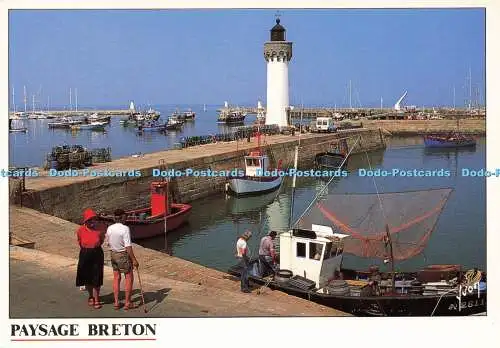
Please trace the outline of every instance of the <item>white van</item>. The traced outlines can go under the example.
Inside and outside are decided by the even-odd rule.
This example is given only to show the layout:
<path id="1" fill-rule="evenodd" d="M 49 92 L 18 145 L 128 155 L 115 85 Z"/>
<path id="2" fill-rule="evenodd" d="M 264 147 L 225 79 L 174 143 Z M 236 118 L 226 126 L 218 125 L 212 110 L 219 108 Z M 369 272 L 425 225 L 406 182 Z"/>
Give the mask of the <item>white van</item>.
<path id="1" fill-rule="evenodd" d="M 334 122 L 333 118 L 329 117 L 317 117 L 316 122 L 316 130 L 319 132 L 332 132 L 336 131 L 336 127 L 334 126 Z"/>

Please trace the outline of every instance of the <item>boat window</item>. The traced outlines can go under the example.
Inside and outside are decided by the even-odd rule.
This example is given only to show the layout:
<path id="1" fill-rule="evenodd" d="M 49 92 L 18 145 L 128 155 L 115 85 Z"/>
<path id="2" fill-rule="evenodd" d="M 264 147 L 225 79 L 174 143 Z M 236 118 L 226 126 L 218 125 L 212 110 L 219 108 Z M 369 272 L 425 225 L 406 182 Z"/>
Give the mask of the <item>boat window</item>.
<path id="1" fill-rule="evenodd" d="M 306 244 L 301 242 L 297 242 L 297 252 L 296 256 L 299 257 L 306 257 Z"/>
<path id="2" fill-rule="evenodd" d="M 335 254 L 331 255 L 332 251 L 332 243 L 326 243 L 326 245 L 324 246 L 326 246 L 325 250 L 324 259 L 327 259 L 331 257 L 336 256 L 334 255 Z"/>
<path id="3" fill-rule="evenodd" d="M 316 260 L 320 260 L 323 249 L 323 245 L 319 243 L 315 243 L 311 242 L 309 244 L 309 258 L 312 259 Z"/>
<path id="4" fill-rule="evenodd" d="M 247 159 L 246 162 L 247 162 L 246 165 L 249 166 L 253 166 L 253 160 L 251 159 Z"/>

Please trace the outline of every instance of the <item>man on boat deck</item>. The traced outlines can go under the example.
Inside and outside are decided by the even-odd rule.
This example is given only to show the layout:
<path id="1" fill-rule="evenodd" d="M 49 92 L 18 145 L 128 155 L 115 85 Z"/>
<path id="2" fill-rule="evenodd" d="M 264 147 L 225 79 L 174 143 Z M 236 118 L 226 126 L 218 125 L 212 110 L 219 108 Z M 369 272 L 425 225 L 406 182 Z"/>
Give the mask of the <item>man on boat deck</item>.
<path id="1" fill-rule="evenodd" d="M 236 250 L 237 252 L 236 257 L 241 260 L 242 269 L 240 278 L 241 280 L 241 291 L 245 293 L 250 293 L 249 281 L 248 277 L 250 265 L 248 254 L 248 248 L 247 241 L 251 238 L 252 234 L 251 232 L 247 230 L 243 234 L 238 240 L 236 246 Z"/>
<path id="2" fill-rule="evenodd" d="M 125 302 L 124 309 L 126 310 L 135 308 L 134 304 L 131 300 L 131 296 L 133 285 L 133 267 L 138 268 L 139 264 L 133 252 L 131 243 L 130 228 L 124 225 L 126 218 L 125 212 L 121 209 L 115 210 L 115 223 L 107 228 L 106 235 L 111 253 L 111 261 L 114 277 L 113 285 L 114 299 L 114 309 L 120 309 L 119 295 L 120 291 L 121 273 L 125 273 Z"/>
<path id="3" fill-rule="evenodd" d="M 276 237 L 277 234 L 276 231 L 271 231 L 268 235 L 263 237 L 260 242 L 259 251 L 259 257 L 260 271 L 262 278 L 270 274 L 274 274 L 275 272 L 273 265 L 276 259 L 276 254 L 273 241 Z"/>

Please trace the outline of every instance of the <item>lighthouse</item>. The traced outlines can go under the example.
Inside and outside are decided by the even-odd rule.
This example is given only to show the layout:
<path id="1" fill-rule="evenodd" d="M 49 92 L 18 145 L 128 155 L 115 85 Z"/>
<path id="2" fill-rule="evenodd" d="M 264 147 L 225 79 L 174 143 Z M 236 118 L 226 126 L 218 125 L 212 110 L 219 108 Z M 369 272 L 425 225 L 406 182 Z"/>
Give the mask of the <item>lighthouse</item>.
<path id="1" fill-rule="evenodd" d="M 277 17 L 275 26 L 270 31 L 270 41 L 264 43 L 264 56 L 267 63 L 267 96 L 266 125 L 277 125 L 281 127 L 288 126 L 289 91 L 288 70 L 288 66 L 292 56 L 292 42 L 286 41 L 286 29 L 280 23 L 280 19 Z"/>

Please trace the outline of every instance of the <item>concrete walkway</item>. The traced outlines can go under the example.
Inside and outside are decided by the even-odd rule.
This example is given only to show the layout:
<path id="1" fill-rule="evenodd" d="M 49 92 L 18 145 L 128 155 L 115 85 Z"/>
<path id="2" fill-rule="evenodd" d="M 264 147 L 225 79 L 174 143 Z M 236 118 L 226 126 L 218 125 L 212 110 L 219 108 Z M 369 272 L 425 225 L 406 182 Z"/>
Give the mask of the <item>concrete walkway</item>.
<path id="1" fill-rule="evenodd" d="M 329 308 L 318 306 L 312 310 L 292 304 L 278 303 L 271 298 L 261 295 L 237 293 L 159 277 L 141 273 L 141 277 L 146 305 L 147 314 L 142 306 L 136 309 L 127 311 L 114 309 L 112 289 L 112 269 L 106 265 L 104 284 L 100 295 L 104 305 L 100 310 L 87 306 L 87 293 L 74 286 L 77 260 L 65 257 L 53 255 L 36 250 L 17 247 L 11 247 L 10 254 L 10 314 L 11 318 L 92 317 L 196 317 L 219 316 L 223 317 L 252 316 L 327 316 L 339 314 Z M 138 280 L 136 275 L 132 300 L 141 305 L 141 300 Z"/>
<path id="2" fill-rule="evenodd" d="M 213 303 L 215 307 L 210 310 L 210 315 L 230 316 L 245 315 L 275 315 L 297 316 L 301 315 L 310 316 L 345 316 L 345 313 L 276 291 L 266 290 L 261 295 L 257 295 L 255 290 L 252 294 L 242 294 L 239 289 L 240 285 L 238 280 L 225 273 L 134 244 L 134 251 L 140 263 L 141 276 L 143 280 L 152 279 L 151 285 L 154 291 L 165 288 L 174 288 L 173 284 L 177 284 L 179 291 L 185 294 L 184 301 L 189 304 L 199 306 Z M 62 277 L 63 269 L 70 269 L 68 277 L 63 279 L 63 283 L 68 284 L 61 287 L 65 293 L 70 293 L 72 299 L 77 288 L 73 287 L 76 264 L 79 250 L 75 235 L 78 226 L 65 220 L 30 209 L 10 206 L 10 230 L 14 235 L 26 240 L 34 242 L 39 255 L 46 255 L 40 266 L 47 270 L 45 280 L 40 281 L 49 283 L 56 280 L 50 274 L 55 274 Z M 21 261 L 30 262 L 38 261 L 37 257 L 30 256 L 37 252 L 29 249 L 17 248 L 17 254 L 11 253 L 11 258 L 16 258 Z M 251 308 L 246 305 L 243 315 L 235 304 L 250 300 L 255 302 Z M 103 294 L 111 293 L 111 280 L 107 280 L 105 287 Z M 54 273 L 50 273 L 50 267 L 57 265 L 56 260 L 63 260 Z M 198 303 L 200 295 L 207 302 Z M 105 260 L 109 260 L 109 253 L 105 252 Z M 35 282 L 37 273 L 33 273 L 33 278 Z M 35 290 L 33 296 L 39 296 Z M 11 293 L 18 291 L 11 288 Z M 14 255 L 24 255 L 24 259 L 19 256 Z M 82 295 L 85 304 L 85 295 Z M 154 279 L 159 279 L 157 284 Z"/>

